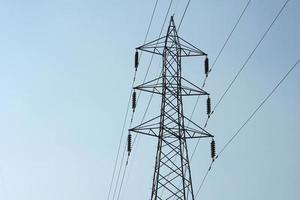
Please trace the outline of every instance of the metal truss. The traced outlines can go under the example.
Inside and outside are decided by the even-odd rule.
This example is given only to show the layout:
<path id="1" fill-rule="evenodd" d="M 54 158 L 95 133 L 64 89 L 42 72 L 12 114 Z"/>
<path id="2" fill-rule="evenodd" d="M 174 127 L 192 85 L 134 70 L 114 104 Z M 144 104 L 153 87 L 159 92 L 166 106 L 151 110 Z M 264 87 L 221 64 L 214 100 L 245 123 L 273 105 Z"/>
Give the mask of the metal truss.
<path id="1" fill-rule="evenodd" d="M 197 86 L 181 76 L 181 58 L 192 56 L 206 56 L 207 54 L 178 36 L 173 17 L 172 16 L 170 22 L 166 36 L 160 38 L 137 48 L 139 50 L 161 55 L 163 59 L 162 76 L 135 87 L 134 89 L 161 95 L 161 106 L 160 115 L 130 129 L 130 131 L 151 136 L 156 137 L 158 141 L 157 148 L 154 174 L 152 187 L 151 200 L 194 200 L 194 196 L 191 172 L 188 153 L 187 140 L 197 138 L 214 137 L 183 114 L 183 96 L 210 95 Z M 187 121 L 189 126 L 184 125 Z"/>

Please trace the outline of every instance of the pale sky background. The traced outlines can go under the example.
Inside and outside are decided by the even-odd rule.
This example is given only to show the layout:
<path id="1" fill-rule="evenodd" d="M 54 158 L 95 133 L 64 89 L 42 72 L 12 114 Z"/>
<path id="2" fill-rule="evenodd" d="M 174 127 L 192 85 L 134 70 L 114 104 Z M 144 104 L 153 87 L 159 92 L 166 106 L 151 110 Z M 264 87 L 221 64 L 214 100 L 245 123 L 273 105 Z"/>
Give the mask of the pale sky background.
<path id="1" fill-rule="evenodd" d="M 94 0 L 0 0 L 0 200 L 106 200 L 133 76 L 133 62 L 134 48 L 142 44 L 144 39 L 155 0 L 112 0 L 108 1 Z M 299 126 L 300 112 L 300 66 L 298 66 L 272 97 L 216 162 L 200 194 L 198 199 L 221 200 L 251 200 L 255 199 L 290 200 L 298 200 L 300 196 L 300 146 L 300 130 Z M 284 11 L 216 111 L 207 128 L 216 138 L 217 150 L 222 147 L 300 56 L 300 0 L 290 0 Z M 209 92 L 214 103 L 218 100 L 283 4 L 285 0 L 253 0 L 211 74 L 205 88 Z M 180 31 L 180 35 L 207 53 L 213 61 L 245 5 L 247 0 L 208 1 L 192 0 Z M 126 179 L 120 200 L 141 200 L 150 198 L 156 142 L 153 138 L 142 136 L 134 147 Z M 209 149 L 210 140 L 203 140 L 192 162 L 192 174 L 196 191 L 210 160 Z M 187 78 L 200 85 L 204 79 L 202 58 L 194 58 L 183 63 L 183 70 Z M 170 0 L 159 0 L 158 6 L 148 40 L 157 39 Z M 175 0 L 170 12 L 175 14 L 175 20 L 178 25 L 187 0 Z M 144 53 L 139 67 L 137 83 L 141 83 L 149 62 L 149 55 Z M 204 99 L 198 105 L 193 120 L 202 124 L 205 119 Z M 137 115 L 133 123 L 138 123 L 148 100 L 148 94 L 143 94 L 137 109 Z M 149 79 L 154 77 L 161 66 L 161 59 L 156 57 L 150 69 Z M 158 98 L 156 98 L 147 118 L 159 112 Z M 188 116 L 194 101 L 187 101 L 184 106 Z"/>

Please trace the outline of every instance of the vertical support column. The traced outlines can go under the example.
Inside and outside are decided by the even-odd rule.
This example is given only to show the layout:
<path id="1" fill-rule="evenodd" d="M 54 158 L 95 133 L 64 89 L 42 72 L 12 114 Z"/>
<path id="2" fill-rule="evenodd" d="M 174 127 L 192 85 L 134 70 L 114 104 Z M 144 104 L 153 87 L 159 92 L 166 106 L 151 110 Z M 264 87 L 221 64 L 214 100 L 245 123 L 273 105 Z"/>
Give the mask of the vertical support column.
<path id="1" fill-rule="evenodd" d="M 170 23 L 165 41 L 163 53 L 163 59 L 162 76 L 163 82 L 161 106 L 160 125 L 158 141 L 154 174 L 153 179 L 151 200 L 172 199 L 178 199 L 185 200 L 189 199 L 194 200 L 194 196 L 192 186 L 192 182 L 190 172 L 189 160 L 187 152 L 187 147 L 185 135 L 184 123 L 183 106 L 181 86 L 181 48 L 173 18 L 172 18 Z"/>

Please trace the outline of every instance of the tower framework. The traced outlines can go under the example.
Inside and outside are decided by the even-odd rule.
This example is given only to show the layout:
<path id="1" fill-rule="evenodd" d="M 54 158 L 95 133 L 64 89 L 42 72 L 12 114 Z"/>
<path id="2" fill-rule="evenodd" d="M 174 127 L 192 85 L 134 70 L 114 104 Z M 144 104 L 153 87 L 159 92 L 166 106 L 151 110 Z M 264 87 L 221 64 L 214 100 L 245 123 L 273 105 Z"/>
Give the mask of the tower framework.
<path id="1" fill-rule="evenodd" d="M 208 93 L 183 77 L 182 72 L 181 59 L 185 57 L 198 56 L 206 56 L 208 55 L 185 40 L 178 36 L 173 17 L 171 17 L 166 36 L 164 36 L 137 48 L 138 51 L 145 51 L 162 56 L 163 63 L 161 75 L 157 78 L 134 87 L 134 89 L 161 95 L 161 106 L 159 115 L 130 129 L 130 131 L 146 135 L 152 136 L 157 138 L 157 147 L 152 187 L 151 200 L 166 200 L 170 199 L 185 200 L 195 200 L 194 196 L 191 172 L 188 153 L 187 140 L 197 138 L 214 137 L 212 135 L 184 115 L 183 108 L 183 97 L 188 96 L 209 95 Z"/>

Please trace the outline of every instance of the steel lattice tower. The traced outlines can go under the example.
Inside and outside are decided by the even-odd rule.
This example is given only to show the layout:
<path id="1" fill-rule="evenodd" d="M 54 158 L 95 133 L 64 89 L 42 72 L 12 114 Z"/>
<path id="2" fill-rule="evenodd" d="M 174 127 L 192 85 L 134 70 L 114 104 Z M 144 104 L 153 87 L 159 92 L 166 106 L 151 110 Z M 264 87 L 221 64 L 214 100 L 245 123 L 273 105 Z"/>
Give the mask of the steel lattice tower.
<path id="1" fill-rule="evenodd" d="M 157 39 L 137 48 L 137 50 L 148 52 L 162 56 L 163 63 L 161 76 L 138 86 L 134 87 L 134 89 L 153 93 L 161 95 L 161 104 L 160 115 L 130 129 L 130 131 L 152 136 L 158 139 L 155 167 L 152 188 L 151 200 L 163 200 L 172 199 L 183 200 L 195 200 L 193 189 L 191 172 L 188 153 L 187 140 L 197 138 L 214 137 L 198 125 L 185 116 L 183 110 L 183 97 L 186 96 L 209 95 L 209 94 L 183 77 L 182 73 L 181 59 L 185 57 L 196 56 L 208 56 L 204 52 L 194 46 L 178 36 L 173 17 L 171 17 L 166 36 Z"/>

